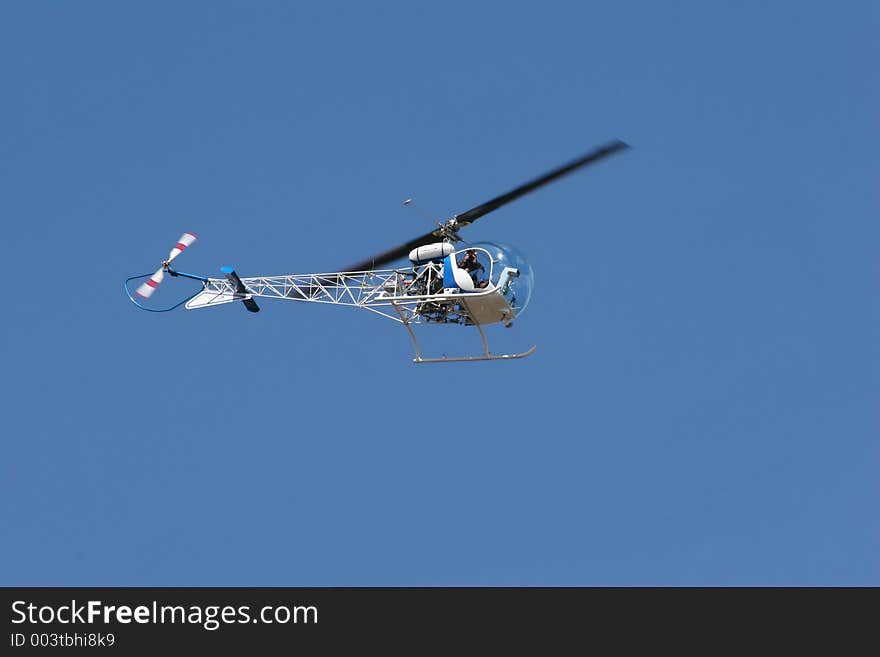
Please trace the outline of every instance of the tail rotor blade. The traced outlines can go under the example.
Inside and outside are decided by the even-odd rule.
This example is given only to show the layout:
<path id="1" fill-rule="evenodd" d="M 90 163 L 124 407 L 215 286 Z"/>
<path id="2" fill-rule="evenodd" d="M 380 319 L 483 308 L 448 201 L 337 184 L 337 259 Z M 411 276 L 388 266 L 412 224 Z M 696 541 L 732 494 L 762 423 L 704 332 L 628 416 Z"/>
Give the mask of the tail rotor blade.
<path id="1" fill-rule="evenodd" d="M 164 279 L 164 267 L 157 271 L 144 283 L 136 290 L 136 294 L 145 299 L 148 299 L 153 293 L 158 286 Z"/>
<path id="2" fill-rule="evenodd" d="M 196 234 L 189 232 L 185 232 L 178 242 L 170 252 L 167 262 L 171 262 L 173 260 L 184 250 L 194 242 L 197 238 Z"/>

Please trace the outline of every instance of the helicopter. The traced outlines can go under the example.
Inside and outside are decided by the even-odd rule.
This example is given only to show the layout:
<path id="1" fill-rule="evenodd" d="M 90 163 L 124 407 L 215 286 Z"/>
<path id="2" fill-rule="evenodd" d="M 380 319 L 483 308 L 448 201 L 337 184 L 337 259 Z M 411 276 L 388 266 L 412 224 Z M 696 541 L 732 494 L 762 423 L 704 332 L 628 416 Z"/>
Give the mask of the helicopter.
<path id="1" fill-rule="evenodd" d="M 510 246 L 493 242 L 467 243 L 458 235 L 461 230 L 487 214 L 566 175 L 629 148 L 625 141 L 613 140 L 510 191 L 437 224 L 435 229 L 379 254 L 333 272 L 241 278 L 232 266 L 220 267 L 225 278 L 214 278 L 183 272 L 172 268 L 171 263 L 198 238 L 194 232 L 184 233 L 156 272 L 128 277 L 124 282 L 124 289 L 130 301 L 140 309 L 155 312 L 167 312 L 183 306 L 189 311 L 240 301 L 249 312 L 256 313 L 261 309 L 255 299 L 270 298 L 362 308 L 401 324 L 408 330 L 415 352 L 413 363 L 429 363 L 520 359 L 535 353 L 536 345 L 519 353 L 497 354 L 490 352 L 484 326 L 498 324 L 508 327 L 523 313 L 530 299 L 534 283 L 533 269 L 520 251 Z M 456 325 L 478 329 L 483 351 L 474 355 L 423 357 L 414 327 L 427 324 Z M 153 308 L 145 304 L 167 275 L 200 282 L 202 288 L 170 307 Z M 410 267 L 380 269 L 407 256 Z M 143 283 L 132 292 L 133 283 L 143 279 Z"/>

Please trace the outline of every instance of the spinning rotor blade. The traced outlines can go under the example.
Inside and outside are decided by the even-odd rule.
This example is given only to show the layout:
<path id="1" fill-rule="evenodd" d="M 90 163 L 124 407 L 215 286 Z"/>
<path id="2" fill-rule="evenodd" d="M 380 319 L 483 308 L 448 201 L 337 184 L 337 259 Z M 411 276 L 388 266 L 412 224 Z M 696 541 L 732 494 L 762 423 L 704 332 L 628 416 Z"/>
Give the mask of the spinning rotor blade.
<path id="1" fill-rule="evenodd" d="M 167 260 L 163 263 L 162 267 L 158 270 L 136 290 L 136 294 L 145 299 L 149 298 L 164 278 L 166 269 L 169 263 L 173 260 L 197 239 L 196 234 L 189 232 L 185 232 L 171 250 Z"/>
<path id="2" fill-rule="evenodd" d="M 414 248 L 444 239 L 446 235 L 441 228 L 445 228 L 454 235 L 459 229 L 472 223 L 477 219 L 549 183 L 590 164 L 595 163 L 617 152 L 628 149 L 629 145 L 619 140 L 614 140 L 580 157 L 514 189 L 504 194 L 455 216 L 452 220 L 440 228 L 351 266 L 342 271 L 365 271 L 377 268 L 390 262 L 406 256 Z"/>
<path id="3" fill-rule="evenodd" d="M 144 283 L 136 290 L 136 294 L 145 299 L 149 298 L 164 278 L 164 266 L 157 271 Z"/>
<path id="4" fill-rule="evenodd" d="M 340 271 L 369 271 L 380 267 L 388 263 L 408 255 L 412 249 L 423 245 L 432 243 L 443 239 L 443 234 L 438 230 L 434 231 L 413 239 L 403 244 L 344 269 Z"/>
<path id="5" fill-rule="evenodd" d="M 601 160 L 619 151 L 629 148 L 628 144 L 616 139 L 582 156 L 504 194 L 455 216 L 455 218 L 460 226 L 467 226 L 477 219 L 541 187 L 578 169 Z"/>
<path id="6" fill-rule="evenodd" d="M 172 249 L 166 262 L 170 262 L 175 259 L 178 255 L 195 241 L 196 241 L 197 237 L 194 233 L 189 232 L 185 232 L 181 237 L 176 245 Z"/>

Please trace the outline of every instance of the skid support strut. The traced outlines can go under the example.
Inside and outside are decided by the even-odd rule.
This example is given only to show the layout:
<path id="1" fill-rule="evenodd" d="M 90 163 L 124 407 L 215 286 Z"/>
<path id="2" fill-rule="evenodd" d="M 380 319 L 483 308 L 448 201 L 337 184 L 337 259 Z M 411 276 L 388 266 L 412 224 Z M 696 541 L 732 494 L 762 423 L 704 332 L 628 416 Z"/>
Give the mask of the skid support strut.
<path id="1" fill-rule="evenodd" d="M 483 353 L 475 356 L 459 356 L 449 357 L 445 356 L 428 358 L 423 357 L 416 335 L 410 323 L 397 303 L 391 304 L 409 333 L 413 343 L 415 352 L 414 363 L 431 363 L 476 361 L 520 359 L 528 356 L 535 352 L 537 345 L 533 346 L 525 352 L 510 354 L 491 354 L 485 333 L 481 325 L 477 323 L 474 324 L 479 331 L 483 347 Z"/>

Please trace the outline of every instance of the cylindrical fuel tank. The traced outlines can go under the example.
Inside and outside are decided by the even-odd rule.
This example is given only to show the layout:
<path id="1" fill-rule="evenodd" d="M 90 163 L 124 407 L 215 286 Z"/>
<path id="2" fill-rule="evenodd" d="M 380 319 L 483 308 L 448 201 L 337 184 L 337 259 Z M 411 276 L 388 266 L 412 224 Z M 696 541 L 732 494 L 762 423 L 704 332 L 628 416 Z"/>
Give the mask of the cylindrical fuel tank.
<path id="1" fill-rule="evenodd" d="M 427 262 L 442 260 L 446 256 L 454 251 L 454 246 L 448 242 L 438 242 L 414 248 L 409 254 L 409 258 L 414 265 L 423 264 Z"/>

